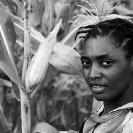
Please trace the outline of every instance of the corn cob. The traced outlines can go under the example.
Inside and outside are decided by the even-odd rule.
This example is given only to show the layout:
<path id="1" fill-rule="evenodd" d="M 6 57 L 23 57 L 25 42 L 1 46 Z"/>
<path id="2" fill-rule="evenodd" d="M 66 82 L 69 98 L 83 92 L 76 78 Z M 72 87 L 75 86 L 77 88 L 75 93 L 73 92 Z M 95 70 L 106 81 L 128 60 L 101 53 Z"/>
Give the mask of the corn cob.
<path id="1" fill-rule="evenodd" d="M 61 19 L 49 35 L 44 41 L 45 42 L 41 43 L 34 55 L 32 59 L 31 58 L 31 62 L 26 72 L 25 84 L 27 91 L 32 90 L 41 82 L 45 75 L 49 64 L 49 59 L 52 52 L 55 44 L 56 42 L 56 37 L 61 25 L 62 20 Z"/>

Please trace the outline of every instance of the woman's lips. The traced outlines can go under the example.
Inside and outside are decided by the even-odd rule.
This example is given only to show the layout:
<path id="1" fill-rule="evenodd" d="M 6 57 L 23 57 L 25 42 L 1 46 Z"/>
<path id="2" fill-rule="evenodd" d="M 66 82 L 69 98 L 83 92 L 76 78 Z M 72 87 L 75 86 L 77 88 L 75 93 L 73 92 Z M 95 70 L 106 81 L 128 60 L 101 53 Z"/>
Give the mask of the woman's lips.
<path id="1" fill-rule="evenodd" d="M 99 94 L 104 92 L 107 88 L 107 86 L 102 84 L 92 84 L 91 83 L 90 88 L 93 92 L 94 93 Z"/>

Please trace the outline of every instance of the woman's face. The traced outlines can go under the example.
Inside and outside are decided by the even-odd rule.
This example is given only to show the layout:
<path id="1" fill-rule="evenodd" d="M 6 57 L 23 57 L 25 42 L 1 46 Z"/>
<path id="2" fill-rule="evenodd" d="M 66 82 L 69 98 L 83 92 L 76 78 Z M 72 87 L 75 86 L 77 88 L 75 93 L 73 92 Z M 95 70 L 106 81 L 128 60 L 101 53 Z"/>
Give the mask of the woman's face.
<path id="1" fill-rule="evenodd" d="M 125 52 L 119 47 L 115 47 L 107 37 L 99 37 L 95 38 L 92 38 L 87 40 L 84 47 L 83 52 L 81 59 L 83 66 L 83 74 L 85 78 L 85 79 L 89 86 L 93 94 L 96 99 L 101 101 L 112 100 L 118 96 L 120 96 L 126 90 L 130 87 L 132 74 L 131 75 L 132 70 L 131 65 L 131 59 L 126 59 L 125 56 Z"/>

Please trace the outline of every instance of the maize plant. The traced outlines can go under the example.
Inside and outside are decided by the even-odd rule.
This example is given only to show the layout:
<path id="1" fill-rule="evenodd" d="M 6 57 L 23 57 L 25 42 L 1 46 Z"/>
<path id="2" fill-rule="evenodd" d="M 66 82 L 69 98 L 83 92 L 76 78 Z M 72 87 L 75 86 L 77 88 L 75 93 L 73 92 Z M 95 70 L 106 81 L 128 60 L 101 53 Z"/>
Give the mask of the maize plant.
<path id="1" fill-rule="evenodd" d="M 39 32 L 34 29 L 31 25 L 31 0 L 23 0 L 22 3 L 18 0 L 13 0 L 18 6 L 22 11 L 21 17 L 16 16 L 12 8 L 9 6 L 9 8 L 4 5 L 9 5 L 7 0 L 0 1 L 0 7 L 0 47 L 1 45 L 0 54 L 0 65 L 2 69 L 5 73 L 12 81 L 12 85 L 10 85 L 13 89 L 16 98 L 21 104 L 21 125 L 22 133 L 31 133 L 31 108 L 30 104 L 33 93 L 37 88 L 41 82 L 45 77 L 48 68 L 50 63 L 60 71 L 71 74 L 76 74 L 81 75 L 81 68 L 82 70 L 80 59 L 80 54 L 73 49 L 79 42 L 81 40 L 77 38 L 77 42 L 74 42 L 74 37 L 78 30 L 81 25 L 76 25 L 77 23 L 75 22 L 70 29 L 69 33 L 61 40 L 57 39 L 57 35 L 62 27 L 62 21 L 60 18 L 64 9 L 62 8 L 60 12 L 56 11 L 56 15 L 58 15 L 53 24 L 53 8 L 51 8 L 53 3 L 52 0 L 46 0 L 46 5 L 50 5 L 50 8 L 47 7 L 47 12 L 43 17 L 44 19 L 43 24 L 45 23 L 44 21 L 47 19 L 47 27 L 42 26 L 45 30 L 47 37 L 45 37 Z M 14 59 L 14 55 L 13 54 L 14 50 L 14 46 L 16 43 L 23 47 L 24 52 L 23 53 L 23 62 L 21 74 L 21 78 L 19 73 L 18 73 Z M 69 7 L 70 3 L 64 4 L 65 10 Z M 81 20 L 86 24 L 89 20 Z M 49 22 L 54 25 L 49 28 Z M 51 18 L 47 18 L 47 17 L 47 13 L 49 13 L 48 16 Z M 8 3 L 5 4 L 5 1 Z"/>

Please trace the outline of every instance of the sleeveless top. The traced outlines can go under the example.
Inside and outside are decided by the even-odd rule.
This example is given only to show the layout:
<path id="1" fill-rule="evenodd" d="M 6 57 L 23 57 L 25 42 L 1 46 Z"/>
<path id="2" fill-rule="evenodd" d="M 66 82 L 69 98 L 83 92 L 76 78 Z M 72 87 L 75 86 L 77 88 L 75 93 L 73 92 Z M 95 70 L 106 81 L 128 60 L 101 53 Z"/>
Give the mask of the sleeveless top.
<path id="1" fill-rule="evenodd" d="M 102 116 L 99 116 L 99 115 L 103 110 L 104 108 L 103 103 L 101 106 L 97 111 L 93 113 L 88 117 L 85 119 L 79 131 L 79 133 L 133 133 L 133 102 L 126 104 L 121 107 L 118 108 Z"/>

